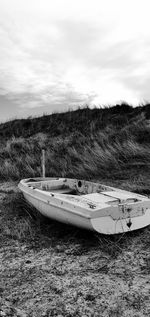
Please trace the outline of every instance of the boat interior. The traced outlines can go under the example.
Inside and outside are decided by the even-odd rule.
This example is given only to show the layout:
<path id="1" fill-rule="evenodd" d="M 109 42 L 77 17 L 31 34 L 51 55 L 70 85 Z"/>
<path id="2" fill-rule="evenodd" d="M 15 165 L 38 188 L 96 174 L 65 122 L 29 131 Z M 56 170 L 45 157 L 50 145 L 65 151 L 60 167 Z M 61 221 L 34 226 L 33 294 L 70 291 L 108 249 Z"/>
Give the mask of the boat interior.
<path id="1" fill-rule="evenodd" d="M 39 189 L 50 192 L 53 192 L 63 194 L 69 194 L 84 195 L 94 193 L 98 193 L 112 190 L 112 188 L 108 186 L 102 185 L 98 183 L 94 183 L 89 181 L 75 179 L 59 178 L 50 178 L 46 180 L 30 179 L 27 180 L 27 184 L 29 187 L 33 187 Z"/>
<path id="2" fill-rule="evenodd" d="M 38 189 L 43 191 L 50 192 L 54 194 L 62 194 L 83 196 L 88 199 L 92 200 L 96 202 L 103 201 L 104 203 L 109 202 L 112 204 L 113 202 L 116 203 L 116 202 L 121 203 L 127 201 L 131 203 L 143 200 L 146 197 L 133 193 L 132 193 L 114 188 L 101 184 L 88 181 L 75 179 L 59 178 L 49 178 L 45 179 L 37 178 L 35 179 L 30 179 L 26 180 L 26 185 L 34 189 Z"/>

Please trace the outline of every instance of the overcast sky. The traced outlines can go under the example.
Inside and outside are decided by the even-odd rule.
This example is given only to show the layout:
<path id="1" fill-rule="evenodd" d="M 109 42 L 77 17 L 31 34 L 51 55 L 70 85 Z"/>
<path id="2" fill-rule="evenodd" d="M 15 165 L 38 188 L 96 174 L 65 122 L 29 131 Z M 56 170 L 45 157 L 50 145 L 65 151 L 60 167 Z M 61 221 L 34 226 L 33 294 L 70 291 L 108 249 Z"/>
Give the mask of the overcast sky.
<path id="1" fill-rule="evenodd" d="M 22 117 L 65 110 L 86 104 L 92 105 L 100 105 L 113 104 L 123 100 L 136 105 L 141 102 L 150 101 L 150 91 L 149 87 L 150 77 L 150 0 L 0 0 L 0 121 L 6 120 L 13 117 Z"/>

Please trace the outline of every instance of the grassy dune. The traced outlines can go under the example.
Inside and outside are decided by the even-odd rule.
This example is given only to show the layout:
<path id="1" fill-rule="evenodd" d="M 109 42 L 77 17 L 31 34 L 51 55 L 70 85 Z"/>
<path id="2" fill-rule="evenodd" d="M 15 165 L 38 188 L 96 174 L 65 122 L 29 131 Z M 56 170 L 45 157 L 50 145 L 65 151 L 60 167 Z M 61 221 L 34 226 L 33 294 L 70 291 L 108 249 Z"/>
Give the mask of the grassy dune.
<path id="1" fill-rule="evenodd" d="M 7 122 L 0 125 L 0 219 L 1 223 L 0 234 L 0 316 L 13 317 L 48 317 L 52 316 L 69 317 L 150 317 L 149 297 L 150 293 L 149 275 L 150 271 L 150 226 L 139 231 L 110 237 L 96 234 L 40 217 L 35 209 L 31 208 L 23 198 L 17 187 L 19 180 L 24 177 L 32 177 L 41 175 L 41 148 L 46 147 L 46 176 L 63 176 L 89 179 L 120 187 L 143 194 L 150 195 L 150 105 L 134 108 L 126 104 L 119 106 L 103 109 L 92 109 L 87 108 L 60 114 Z"/>
<path id="2" fill-rule="evenodd" d="M 90 179 L 102 179 L 111 182 L 115 182 L 121 185 L 129 186 L 130 190 L 134 190 L 150 194 L 148 174 L 150 170 L 150 105 L 146 105 L 142 107 L 134 108 L 125 104 L 121 104 L 123 105 L 110 108 L 100 109 L 92 109 L 86 108 L 59 114 L 55 114 L 38 118 L 20 120 L 16 120 L 2 124 L 0 126 L 1 143 L 0 152 L 0 179 L 7 180 L 19 180 L 20 178 L 38 176 L 41 174 L 41 150 L 44 146 L 46 150 L 46 176 L 57 176 L 76 177 Z"/>

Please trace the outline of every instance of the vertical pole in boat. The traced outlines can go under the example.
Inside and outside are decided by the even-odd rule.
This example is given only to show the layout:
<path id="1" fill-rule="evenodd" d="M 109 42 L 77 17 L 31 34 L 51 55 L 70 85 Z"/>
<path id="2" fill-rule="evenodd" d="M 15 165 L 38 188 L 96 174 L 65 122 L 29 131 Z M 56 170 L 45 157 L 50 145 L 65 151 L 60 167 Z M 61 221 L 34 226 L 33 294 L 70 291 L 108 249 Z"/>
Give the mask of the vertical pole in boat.
<path id="1" fill-rule="evenodd" d="M 45 178 L 45 150 L 43 147 L 42 152 L 42 177 Z"/>

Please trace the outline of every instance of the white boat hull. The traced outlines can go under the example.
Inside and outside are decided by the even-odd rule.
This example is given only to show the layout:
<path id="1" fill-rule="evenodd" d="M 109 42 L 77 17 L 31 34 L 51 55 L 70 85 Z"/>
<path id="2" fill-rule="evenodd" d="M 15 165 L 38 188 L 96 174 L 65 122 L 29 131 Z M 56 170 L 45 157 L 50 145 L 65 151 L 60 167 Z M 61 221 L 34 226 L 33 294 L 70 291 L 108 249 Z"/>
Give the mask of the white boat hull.
<path id="1" fill-rule="evenodd" d="M 33 206 L 44 216 L 55 220 L 69 225 L 73 225 L 79 227 L 91 230 L 93 230 L 92 225 L 90 221 L 91 220 L 80 215 L 76 216 L 76 214 L 72 213 L 70 213 L 66 210 L 50 204 L 48 205 L 46 202 L 38 200 L 31 196 L 27 194 L 24 194 L 24 196 L 29 203 Z"/>
<path id="2" fill-rule="evenodd" d="M 27 201 L 39 211 L 43 215 L 49 218 L 68 224 L 105 234 L 116 234 L 136 230 L 148 226 L 150 223 L 150 199 L 144 196 L 132 193 L 118 189 L 95 183 L 78 180 L 46 178 L 44 179 L 36 178 L 32 180 L 30 179 L 23 180 L 19 183 L 19 187 Z M 75 195 L 66 191 L 69 189 L 78 191 Z"/>

